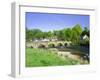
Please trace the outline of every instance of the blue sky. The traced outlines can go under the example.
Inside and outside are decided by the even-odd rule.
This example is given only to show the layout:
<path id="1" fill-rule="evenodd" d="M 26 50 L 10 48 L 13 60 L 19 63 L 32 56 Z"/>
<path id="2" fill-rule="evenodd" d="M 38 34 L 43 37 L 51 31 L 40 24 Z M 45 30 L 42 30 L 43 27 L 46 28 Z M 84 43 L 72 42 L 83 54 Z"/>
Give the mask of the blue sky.
<path id="1" fill-rule="evenodd" d="M 46 31 L 59 30 L 65 28 L 71 28 L 77 24 L 79 24 L 83 27 L 81 28 L 88 27 L 88 29 L 90 25 L 89 22 L 89 15 L 83 15 L 69 14 L 57 14 L 51 13 L 53 14 L 49 13 L 42 13 L 30 12 L 26 12 L 25 17 L 25 26 L 29 29 L 41 29 L 42 31 Z"/>

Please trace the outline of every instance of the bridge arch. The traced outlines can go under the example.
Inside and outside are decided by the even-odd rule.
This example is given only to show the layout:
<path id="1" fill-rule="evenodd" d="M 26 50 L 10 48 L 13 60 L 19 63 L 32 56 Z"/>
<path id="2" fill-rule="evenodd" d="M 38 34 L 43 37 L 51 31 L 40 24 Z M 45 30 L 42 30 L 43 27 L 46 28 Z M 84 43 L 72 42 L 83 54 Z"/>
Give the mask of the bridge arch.
<path id="1" fill-rule="evenodd" d="M 69 44 L 65 42 L 64 45 L 64 47 L 67 47 L 68 45 Z"/>
<path id="2" fill-rule="evenodd" d="M 57 46 L 63 46 L 63 43 L 59 42 L 61 43 L 57 43 Z"/>
<path id="3" fill-rule="evenodd" d="M 38 48 L 46 48 L 46 45 L 42 44 L 40 44 L 39 43 Z"/>
<path id="4" fill-rule="evenodd" d="M 65 47 L 69 46 L 71 43 L 67 41 L 54 41 L 44 42 L 41 41 L 37 42 L 28 42 L 26 43 L 26 47 L 31 47 L 32 46 L 34 48 L 41 48 L 39 47 L 43 48 L 41 47 L 45 48 L 52 47 L 52 48 L 60 46 L 58 47 L 62 47 L 61 46 Z"/>
<path id="5" fill-rule="evenodd" d="M 54 43 L 50 43 L 49 45 L 48 43 L 48 47 L 53 48 L 57 47 L 56 46 Z"/>

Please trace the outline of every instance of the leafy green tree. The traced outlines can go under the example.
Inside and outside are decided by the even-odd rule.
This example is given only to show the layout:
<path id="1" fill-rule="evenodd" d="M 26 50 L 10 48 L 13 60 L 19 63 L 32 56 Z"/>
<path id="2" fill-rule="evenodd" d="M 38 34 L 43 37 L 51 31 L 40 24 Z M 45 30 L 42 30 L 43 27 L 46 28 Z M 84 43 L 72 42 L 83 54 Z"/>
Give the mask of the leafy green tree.
<path id="1" fill-rule="evenodd" d="M 71 41 L 76 44 L 78 42 L 79 38 L 78 33 L 77 35 L 76 31 L 72 30 L 72 36 Z"/>
<path id="2" fill-rule="evenodd" d="M 72 30 L 69 28 L 63 30 L 64 34 L 65 35 L 61 35 L 64 36 L 64 40 L 70 41 L 72 36 Z"/>
<path id="3" fill-rule="evenodd" d="M 32 40 L 33 34 L 32 30 L 26 29 L 26 41 L 31 41 Z"/>
<path id="4" fill-rule="evenodd" d="M 59 33 L 59 31 L 55 30 L 54 29 L 53 34 L 56 38 L 57 37 Z"/>
<path id="5" fill-rule="evenodd" d="M 63 30 L 59 30 L 57 33 L 57 36 L 58 40 L 64 40 L 64 34 Z"/>
<path id="6" fill-rule="evenodd" d="M 71 29 L 73 30 L 78 34 L 76 35 L 81 35 L 82 31 L 82 29 L 81 25 L 78 24 L 76 25 Z"/>
<path id="7" fill-rule="evenodd" d="M 78 24 L 76 25 L 72 28 L 72 41 L 76 43 L 79 43 L 81 34 L 82 32 L 82 27 Z"/>
<path id="8" fill-rule="evenodd" d="M 32 31 L 33 35 L 32 38 L 34 39 L 37 38 L 35 39 L 40 39 L 42 36 L 42 31 L 38 29 L 33 29 Z"/>
<path id="9" fill-rule="evenodd" d="M 47 33 L 47 37 L 51 38 L 53 35 L 54 34 L 50 31 L 48 32 Z"/>
<path id="10" fill-rule="evenodd" d="M 31 30 L 26 28 L 26 39 L 27 41 L 31 41 L 33 39 L 40 39 L 42 36 L 42 31 L 38 29 L 33 29 Z"/>
<path id="11" fill-rule="evenodd" d="M 89 32 L 90 32 L 88 28 L 86 27 L 85 27 L 81 35 L 82 36 L 87 35 L 89 37 L 90 36 Z"/>
<path id="12" fill-rule="evenodd" d="M 78 44 L 80 40 L 80 38 L 81 36 L 86 34 L 87 35 L 89 36 L 89 30 L 86 26 L 83 31 L 81 25 L 78 24 L 76 25 L 72 28 L 67 28 L 60 30 L 55 30 L 51 32 L 52 31 L 44 32 L 39 29 L 31 29 L 31 30 L 26 28 L 26 40 L 29 41 L 33 40 L 34 39 L 42 39 L 47 38 L 51 40 L 53 38 L 57 38 L 58 40 L 71 41 L 76 44 Z"/>

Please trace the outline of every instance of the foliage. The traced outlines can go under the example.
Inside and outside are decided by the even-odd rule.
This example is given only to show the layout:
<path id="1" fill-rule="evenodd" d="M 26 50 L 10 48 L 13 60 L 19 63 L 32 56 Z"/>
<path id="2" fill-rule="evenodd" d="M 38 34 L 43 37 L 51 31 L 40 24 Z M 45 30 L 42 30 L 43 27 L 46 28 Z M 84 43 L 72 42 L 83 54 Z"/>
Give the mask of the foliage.
<path id="1" fill-rule="evenodd" d="M 52 31 L 44 32 L 38 29 L 31 29 L 31 30 L 26 28 L 26 41 L 29 41 L 37 39 L 45 39 L 46 38 L 50 40 L 54 38 L 57 38 L 58 40 L 69 41 L 73 42 L 75 44 L 79 44 L 80 42 L 80 38 L 85 35 L 88 35 L 86 36 L 90 37 L 89 32 L 89 30 L 86 26 L 83 30 L 81 26 L 82 25 L 77 24 L 72 28 L 65 28 L 60 30 L 56 30 Z"/>
<path id="2" fill-rule="evenodd" d="M 76 35 L 81 35 L 82 31 L 82 29 L 80 25 L 78 24 L 76 25 L 71 29 L 73 30 L 78 34 Z"/>
<path id="3" fill-rule="evenodd" d="M 86 35 L 89 37 L 90 36 L 89 31 L 87 27 L 85 27 L 81 35 L 83 36 Z"/>
<path id="4" fill-rule="evenodd" d="M 64 39 L 68 41 L 71 41 L 72 35 L 72 30 L 69 28 L 63 30 L 64 34 Z"/>
<path id="5" fill-rule="evenodd" d="M 74 43 L 78 43 L 80 39 L 80 36 L 82 32 L 82 29 L 80 25 L 79 24 L 75 25 L 72 29 L 72 40 Z"/>
<path id="6" fill-rule="evenodd" d="M 29 41 L 35 38 L 40 39 L 42 37 L 43 37 L 42 31 L 38 29 L 34 29 L 30 30 L 26 29 L 26 37 L 27 41 Z"/>

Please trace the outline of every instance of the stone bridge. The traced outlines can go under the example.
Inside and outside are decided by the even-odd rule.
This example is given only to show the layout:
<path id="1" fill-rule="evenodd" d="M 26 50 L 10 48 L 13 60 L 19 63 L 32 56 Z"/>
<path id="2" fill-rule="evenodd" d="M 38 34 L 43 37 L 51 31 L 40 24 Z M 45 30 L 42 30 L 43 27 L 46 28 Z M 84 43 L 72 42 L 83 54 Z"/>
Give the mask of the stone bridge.
<path id="1" fill-rule="evenodd" d="M 45 48 L 51 47 L 64 46 L 70 46 L 71 42 L 69 41 L 36 41 L 38 42 L 32 41 L 34 42 L 26 42 L 26 47 L 36 48 L 43 47 L 47 47 Z"/>

